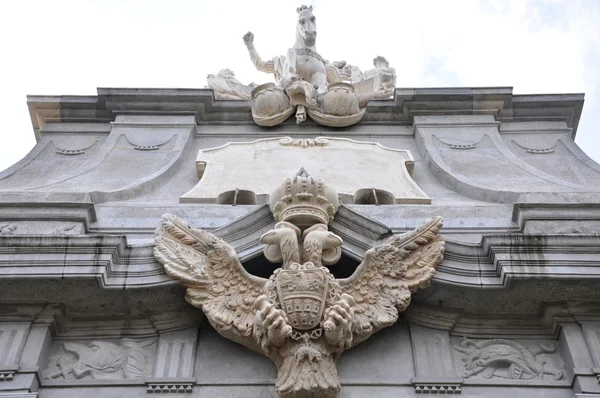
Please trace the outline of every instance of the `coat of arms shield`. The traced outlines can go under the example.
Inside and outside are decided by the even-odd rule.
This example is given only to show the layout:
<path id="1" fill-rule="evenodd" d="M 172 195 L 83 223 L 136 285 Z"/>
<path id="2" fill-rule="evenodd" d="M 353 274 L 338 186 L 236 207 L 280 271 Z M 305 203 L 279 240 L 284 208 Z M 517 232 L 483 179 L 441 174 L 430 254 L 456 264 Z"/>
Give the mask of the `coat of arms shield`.
<path id="1" fill-rule="evenodd" d="M 294 329 L 301 330 L 308 330 L 314 328 L 319 325 L 324 309 L 328 286 L 328 281 L 326 273 L 323 269 L 317 268 L 312 268 L 308 269 L 295 269 L 281 270 L 277 276 L 276 283 L 278 296 L 290 324 Z"/>

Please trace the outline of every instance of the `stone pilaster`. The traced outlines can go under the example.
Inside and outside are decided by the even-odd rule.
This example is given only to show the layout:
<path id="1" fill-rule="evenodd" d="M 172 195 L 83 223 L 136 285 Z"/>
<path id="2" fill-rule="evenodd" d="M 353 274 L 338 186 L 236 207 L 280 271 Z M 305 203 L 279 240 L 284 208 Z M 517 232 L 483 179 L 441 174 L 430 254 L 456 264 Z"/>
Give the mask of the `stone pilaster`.
<path id="1" fill-rule="evenodd" d="M 4 322 L 0 319 L 0 398 L 33 398 L 38 396 L 38 374 L 51 340 L 50 328 L 54 320 L 57 308 L 51 307 L 44 308 L 36 315 L 26 315 L 27 311 L 17 307 L 13 316 L 3 316 Z"/>
<path id="2" fill-rule="evenodd" d="M 163 392 L 177 393 L 180 392 L 191 392 L 195 381 L 193 374 L 196 350 L 197 327 L 177 331 L 160 334 L 155 365 L 154 378 L 146 380 L 148 393 Z"/>
<path id="3" fill-rule="evenodd" d="M 431 329 L 415 325 L 410 325 L 411 337 L 415 370 L 415 376 L 412 380 L 416 393 L 445 393 L 456 394 L 461 392 L 462 379 L 457 377 L 454 368 L 448 331 Z"/>
<path id="4" fill-rule="evenodd" d="M 573 379 L 574 377 L 573 385 L 574 391 L 578 393 L 600 393 L 600 385 L 593 370 L 594 366 L 594 362 L 590 353 L 592 347 L 588 346 L 581 326 L 577 323 L 563 323 L 561 326 L 560 338 L 561 352 L 566 363 L 567 368 L 572 369 Z"/>

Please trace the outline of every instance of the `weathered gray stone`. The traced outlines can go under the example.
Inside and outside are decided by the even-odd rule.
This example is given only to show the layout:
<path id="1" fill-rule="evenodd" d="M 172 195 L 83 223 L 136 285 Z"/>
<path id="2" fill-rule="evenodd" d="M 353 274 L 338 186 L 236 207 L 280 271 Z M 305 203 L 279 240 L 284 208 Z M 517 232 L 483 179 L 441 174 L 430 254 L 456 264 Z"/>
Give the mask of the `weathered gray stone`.
<path id="1" fill-rule="evenodd" d="M 162 214 L 173 213 L 227 241 L 250 270 L 270 273 L 259 238 L 276 224 L 267 205 L 184 203 L 179 199 L 200 183 L 196 161 L 199 151 L 228 143 L 287 137 L 301 145 L 323 136 L 375 143 L 413 155 L 411 177 L 432 203 L 366 204 L 347 195 L 330 227 L 343 241 L 341 262 L 331 272 L 350 275 L 370 247 L 381 244 L 389 235 L 411 231 L 429 216 L 444 216 L 445 256 L 429 288 L 414 295 L 411 306 L 398 323 L 346 352 L 338 362 L 343 397 L 393 397 L 445 392 L 468 397 L 600 397 L 600 267 L 600 167 L 584 155 L 574 142 L 583 103 L 583 95 L 513 95 L 511 88 L 396 89 L 391 100 L 371 101 L 360 124 L 333 130 L 308 120 L 299 128 L 289 119 L 273 130 L 255 126 L 248 103 L 215 100 L 210 89 L 98 89 L 97 96 L 28 97 L 37 145 L 22 161 L 0 173 L 0 397 L 146 397 L 150 394 L 197 397 L 274 397 L 276 368 L 269 360 L 219 336 L 198 311 L 184 301 L 182 288 L 169 278 L 152 254 L 154 231 Z M 70 341 L 72 363 L 88 358 L 92 340 L 114 352 L 117 371 L 46 379 L 49 373 L 59 374 L 56 361 Z M 486 354 L 486 346 L 505 349 L 525 348 L 512 356 L 513 367 L 493 361 L 466 377 L 464 357 Z M 511 377 L 526 356 L 534 368 L 543 361 L 541 377 Z M 123 367 L 135 357 L 148 359 L 143 376 L 128 378 Z M 343 159 L 361 170 L 369 170 L 371 156 Z M 150 342 L 148 355 L 137 356 L 131 342 Z M 551 367 L 563 360 L 563 376 L 552 379 Z M 466 353 L 453 349 L 465 339 L 476 347 Z M 239 174 L 234 158 L 224 176 Z M 351 179 L 353 169 L 333 169 Z M 325 167 L 341 164 L 328 158 Z"/>

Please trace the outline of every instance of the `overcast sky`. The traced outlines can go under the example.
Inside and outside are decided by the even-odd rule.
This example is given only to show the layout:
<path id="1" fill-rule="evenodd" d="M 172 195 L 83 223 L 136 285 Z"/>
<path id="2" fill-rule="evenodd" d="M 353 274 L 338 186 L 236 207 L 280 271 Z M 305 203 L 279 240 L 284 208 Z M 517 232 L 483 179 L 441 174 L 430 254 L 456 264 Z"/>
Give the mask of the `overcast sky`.
<path id="1" fill-rule="evenodd" d="M 313 5 L 319 32 L 317 46 L 319 53 L 327 60 L 344 60 L 365 70 L 370 68 L 375 55 L 385 55 L 398 72 L 397 87 L 512 86 L 515 94 L 568 93 L 585 93 L 585 103 L 576 141 L 589 156 L 600 163 L 600 139 L 597 132 L 600 121 L 600 0 L 558 0 L 362 1 L 285 1 L 279 0 L 229 1 L 167 0 L 29 1 L 0 2 L 0 34 L 2 45 L 0 112 L 2 123 L 0 131 L 0 171 L 18 161 L 34 146 L 35 140 L 26 104 L 26 95 L 95 95 L 97 87 L 168 87 L 199 88 L 205 86 L 207 74 L 229 67 L 243 83 L 271 81 L 272 76 L 257 72 L 251 64 L 241 37 L 249 30 L 255 34 L 255 45 L 264 60 L 283 53 L 294 43 L 296 16 L 295 8 L 304 3 Z"/>

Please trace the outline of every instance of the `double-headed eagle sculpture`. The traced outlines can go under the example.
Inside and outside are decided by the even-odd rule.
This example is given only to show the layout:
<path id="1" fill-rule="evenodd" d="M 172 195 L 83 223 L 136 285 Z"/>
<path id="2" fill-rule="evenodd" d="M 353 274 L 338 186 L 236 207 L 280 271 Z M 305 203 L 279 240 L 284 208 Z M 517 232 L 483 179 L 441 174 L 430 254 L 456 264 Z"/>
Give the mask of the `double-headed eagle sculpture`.
<path id="1" fill-rule="evenodd" d="M 412 232 L 392 236 L 382 244 L 367 251 L 362 262 L 350 278 L 336 279 L 327 267 L 340 260 L 342 239 L 327 229 L 333 219 L 339 203 L 336 191 L 302 171 L 298 175 L 285 181 L 268 199 L 276 222 L 274 229 L 261 236 L 266 259 L 282 265 L 267 279 L 248 274 L 229 244 L 207 231 L 190 227 L 178 217 L 168 214 L 163 216 L 155 238 L 155 257 L 163 264 L 167 274 L 187 288 L 186 301 L 203 310 L 210 324 L 223 336 L 272 358 L 278 369 L 276 390 L 279 397 L 336 397 L 341 389 L 335 363 L 343 351 L 367 339 L 374 333 L 395 323 L 399 313 L 406 309 L 415 290 L 427 286 L 443 256 L 444 242 L 439 233 L 443 223 L 441 216 L 429 219 Z"/>

